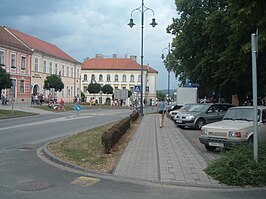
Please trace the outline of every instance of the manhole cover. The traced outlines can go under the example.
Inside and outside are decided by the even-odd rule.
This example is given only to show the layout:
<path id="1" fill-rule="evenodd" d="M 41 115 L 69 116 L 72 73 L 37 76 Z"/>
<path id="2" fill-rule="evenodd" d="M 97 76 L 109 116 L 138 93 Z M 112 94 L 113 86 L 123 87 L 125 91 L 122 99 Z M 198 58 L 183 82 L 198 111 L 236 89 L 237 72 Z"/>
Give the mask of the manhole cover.
<path id="1" fill-rule="evenodd" d="M 37 191 L 46 189 L 56 186 L 52 183 L 50 183 L 46 181 L 42 181 L 32 180 L 33 181 L 24 182 L 17 186 L 17 188 L 23 191 Z"/>
<path id="2" fill-rule="evenodd" d="M 23 146 L 25 147 L 20 147 L 19 150 L 22 151 L 30 151 L 35 149 L 37 147 L 31 146 Z"/>

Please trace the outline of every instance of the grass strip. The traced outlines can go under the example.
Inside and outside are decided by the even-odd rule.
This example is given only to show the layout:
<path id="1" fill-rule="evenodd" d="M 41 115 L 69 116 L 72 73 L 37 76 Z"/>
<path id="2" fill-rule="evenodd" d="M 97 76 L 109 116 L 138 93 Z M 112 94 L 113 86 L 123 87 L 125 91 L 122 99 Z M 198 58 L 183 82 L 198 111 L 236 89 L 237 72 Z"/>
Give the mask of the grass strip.
<path id="1" fill-rule="evenodd" d="M 56 141 L 48 145 L 48 150 L 61 159 L 79 166 L 101 172 L 111 173 L 115 166 L 117 160 L 122 153 L 138 125 L 140 121 L 136 121 L 131 127 L 128 131 L 121 139 L 117 145 L 113 147 L 110 154 L 104 154 L 104 148 L 101 143 L 101 135 L 108 129 L 112 127 L 116 123 L 111 123 L 82 132 L 72 136 L 66 137 L 62 139 Z"/>
<path id="2" fill-rule="evenodd" d="M 13 110 L 13 114 L 12 115 L 12 110 L 4 110 L 0 109 L 0 119 L 5 119 L 12 118 L 21 117 L 28 116 L 37 115 L 36 113 L 32 113 L 21 111 Z"/>

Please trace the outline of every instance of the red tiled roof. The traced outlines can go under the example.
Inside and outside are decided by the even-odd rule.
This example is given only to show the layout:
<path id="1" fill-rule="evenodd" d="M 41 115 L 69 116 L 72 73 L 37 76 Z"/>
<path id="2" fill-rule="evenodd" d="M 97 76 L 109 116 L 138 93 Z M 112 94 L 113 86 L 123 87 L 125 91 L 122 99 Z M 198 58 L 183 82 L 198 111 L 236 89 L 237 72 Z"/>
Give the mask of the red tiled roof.
<path id="1" fill-rule="evenodd" d="M 8 46 L 10 48 L 15 48 L 17 50 L 23 51 L 29 53 L 27 54 L 31 54 L 33 53 L 32 50 L 25 45 L 17 39 L 10 34 L 1 26 L 0 27 L 0 46 L 4 46 L 2 47 Z"/>
<path id="2" fill-rule="evenodd" d="M 87 60 L 83 63 L 82 70 L 90 69 L 91 70 L 141 70 L 141 65 L 139 64 L 135 61 L 131 59 L 127 58 L 93 58 Z M 149 66 L 144 66 L 144 70 L 148 70 L 148 72 L 154 72 L 158 73 L 157 71 Z"/>
<path id="3" fill-rule="evenodd" d="M 38 51 L 43 52 L 49 55 L 63 59 L 68 61 L 75 62 L 79 62 L 64 52 L 55 45 L 52 44 L 37 38 L 26 34 L 17 30 L 8 27 L 4 27 L 8 30 L 23 42 L 28 46 L 33 49 Z"/>

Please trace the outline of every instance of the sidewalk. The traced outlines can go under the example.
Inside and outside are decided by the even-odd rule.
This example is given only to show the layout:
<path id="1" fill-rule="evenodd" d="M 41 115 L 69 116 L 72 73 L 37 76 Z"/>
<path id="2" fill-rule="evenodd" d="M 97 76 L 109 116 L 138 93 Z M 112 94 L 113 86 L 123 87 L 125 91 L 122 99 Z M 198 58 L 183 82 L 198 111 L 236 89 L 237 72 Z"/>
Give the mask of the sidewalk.
<path id="1" fill-rule="evenodd" d="M 53 113 L 51 111 L 47 111 L 40 109 L 30 107 L 31 105 L 27 103 L 14 103 L 13 106 L 13 110 L 23 111 L 28 112 L 40 114 L 49 114 Z M 8 105 L 1 105 L 0 103 L 0 109 L 5 110 L 12 110 L 12 105 L 6 106 Z"/>
<path id="2" fill-rule="evenodd" d="M 120 176 L 118 177 L 162 183 L 191 186 L 212 187 L 223 187 L 218 182 L 207 176 L 203 170 L 207 167 L 207 163 L 173 123 L 170 119 L 165 118 L 164 128 L 159 128 L 159 114 L 148 114 L 143 117 L 143 119 L 141 123 L 129 144 L 125 150 L 115 170 L 114 176 Z"/>

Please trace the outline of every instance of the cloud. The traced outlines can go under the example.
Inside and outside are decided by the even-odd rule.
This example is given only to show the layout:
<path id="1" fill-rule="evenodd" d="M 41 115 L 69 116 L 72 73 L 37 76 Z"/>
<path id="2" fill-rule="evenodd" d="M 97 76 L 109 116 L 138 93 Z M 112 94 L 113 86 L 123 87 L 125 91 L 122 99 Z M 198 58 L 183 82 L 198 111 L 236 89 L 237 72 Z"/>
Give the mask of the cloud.
<path id="1" fill-rule="evenodd" d="M 128 25 L 132 10 L 141 6 L 141 0 L 135 0 L 130 1 L 120 0 L 114 0 L 110 1 L 104 0 L 48 0 L 44 1 L 38 0 L 2 0 L 0 7 L 0 16 L 2 24 L 29 34 L 56 45 L 78 61 L 82 62 L 85 57 L 94 57 L 96 53 L 100 53 L 108 57 L 115 53 L 122 57 L 126 55 L 137 55 L 140 63 L 140 48 L 141 36 L 140 12 L 134 10 L 133 17 L 136 24 L 132 29 Z M 168 46 L 172 39 L 172 35 L 166 34 L 166 27 L 172 23 L 172 17 L 176 16 L 174 1 L 164 0 L 145 0 L 145 6 L 153 9 L 158 26 L 153 28 L 149 25 L 154 14 L 148 10 L 144 13 L 144 64 L 148 63 L 154 68 L 159 71 L 157 89 L 167 88 L 167 82 L 165 78 L 167 74 L 161 59 L 161 55 L 162 49 Z M 173 77 L 172 85 L 176 82 Z"/>

